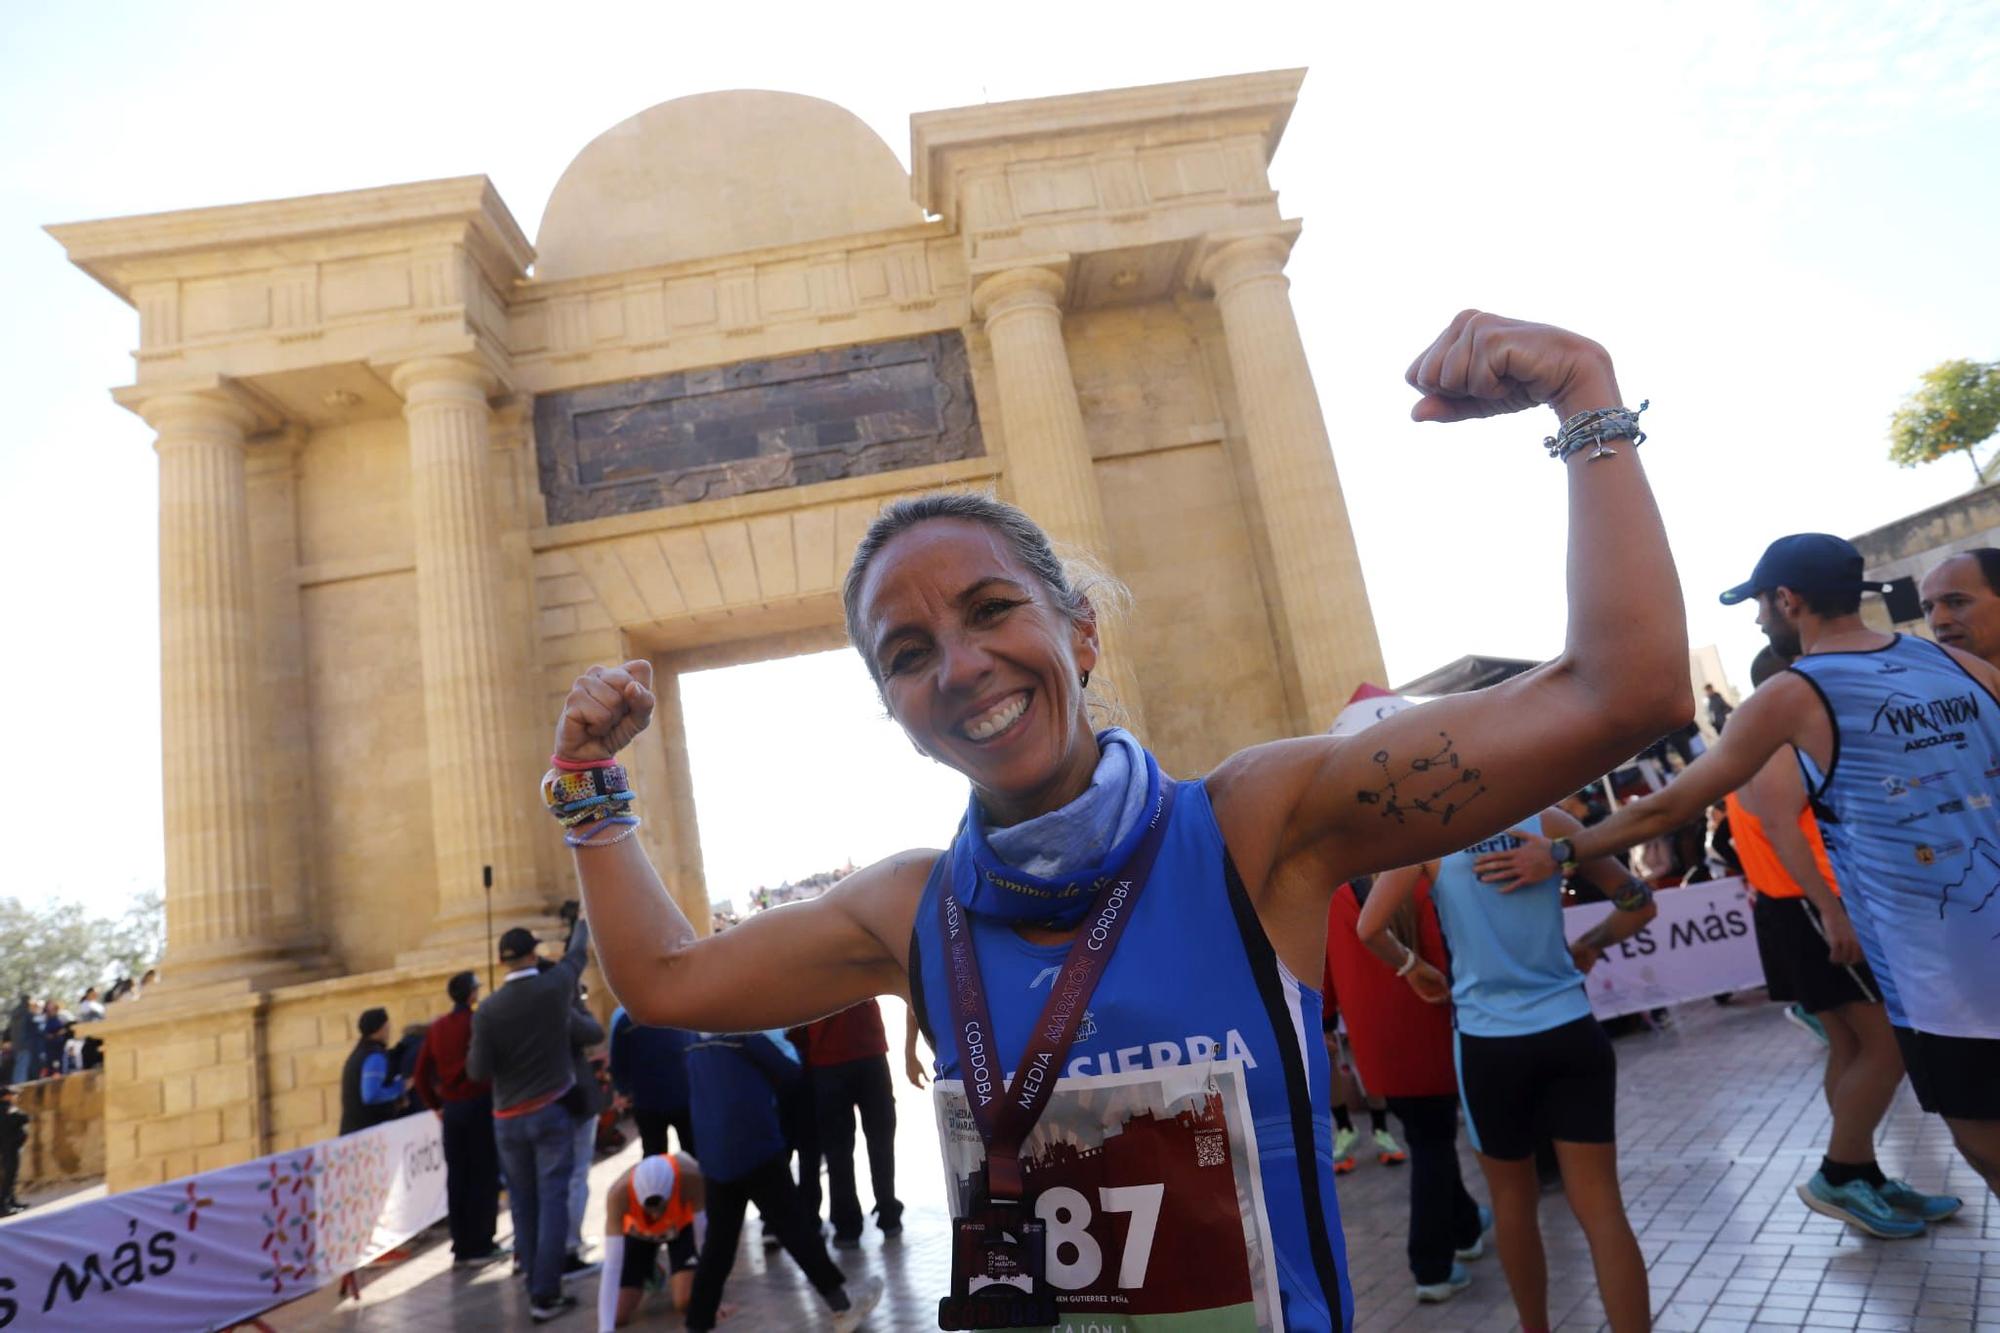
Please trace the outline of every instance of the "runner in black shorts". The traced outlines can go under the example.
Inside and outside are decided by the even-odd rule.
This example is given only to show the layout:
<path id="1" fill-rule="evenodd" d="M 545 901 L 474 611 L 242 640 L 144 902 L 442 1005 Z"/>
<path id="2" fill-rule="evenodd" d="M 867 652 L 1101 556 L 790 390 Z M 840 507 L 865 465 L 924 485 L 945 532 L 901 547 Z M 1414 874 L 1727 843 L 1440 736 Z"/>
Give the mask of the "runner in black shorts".
<path id="1" fill-rule="evenodd" d="M 1523 1329 L 1544 1331 L 1549 1325 L 1547 1268 L 1539 1225 L 1540 1184 L 1534 1159 L 1538 1136 L 1554 1142 L 1569 1204 L 1588 1242 L 1607 1321 L 1615 1333 L 1650 1327 L 1649 1289 L 1644 1259 L 1625 1213 L 1618 1178 L 1615 1139 L 1615 1056 L 1590 1007 L 1583 975 L 1611 945 L 1633 934 L 1656 914 L 1650 890 L 1609 857 L 1590 862 L 1581 871 L 1612 900 L 1614 910 L 1571 944 L 1566 940 L 1560 873 L 1508 892 L 1478 882 L 1473 866 L 1480 853 L 1519 846 L 1527 838 L 1575 836 L 1581 823 L 1558 808 L 1441 860 L 1379 876 L 1356 929 L 1385 962 L 1396 958 L 1385 931 L 1391 915 L 1427 875 L 1450 960 L 1460 1090 L 1468 1131 L 1493 1198 L 1496 1244 Z M 1433 968 L 1411 957 L 1399 966 L 1417 994 L 1441 1002 L 1447 997 L 1446 980 Z"/>

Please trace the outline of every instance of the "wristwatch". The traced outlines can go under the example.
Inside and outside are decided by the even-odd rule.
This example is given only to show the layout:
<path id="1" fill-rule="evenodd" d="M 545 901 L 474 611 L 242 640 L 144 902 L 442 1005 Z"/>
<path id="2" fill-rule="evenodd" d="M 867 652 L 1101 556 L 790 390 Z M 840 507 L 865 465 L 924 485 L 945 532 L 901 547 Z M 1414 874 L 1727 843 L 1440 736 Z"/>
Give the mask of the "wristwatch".
<path id="1" fill-rule="evenodd" d="M 1550 855 L 1564 874 L 1573 873 L 1577 867 L 1573 841 L 1565 837 L 1560 837 L 1551 841 L 1549 849 Z"/>

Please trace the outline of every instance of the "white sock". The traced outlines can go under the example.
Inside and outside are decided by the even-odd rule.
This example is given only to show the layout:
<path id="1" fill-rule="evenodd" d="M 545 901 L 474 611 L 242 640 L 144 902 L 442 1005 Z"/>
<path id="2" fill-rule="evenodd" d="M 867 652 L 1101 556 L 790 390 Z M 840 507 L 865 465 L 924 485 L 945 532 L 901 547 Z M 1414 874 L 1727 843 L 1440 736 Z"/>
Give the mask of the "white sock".
<path id="1" fill-rule="evenodd" d="M 598 1299 L 598 1333 L 614 1333 L 625 1250 L 626 1238 L 621 1234 L 607 1234 L 603 1240 L 603 1246 Z"/>

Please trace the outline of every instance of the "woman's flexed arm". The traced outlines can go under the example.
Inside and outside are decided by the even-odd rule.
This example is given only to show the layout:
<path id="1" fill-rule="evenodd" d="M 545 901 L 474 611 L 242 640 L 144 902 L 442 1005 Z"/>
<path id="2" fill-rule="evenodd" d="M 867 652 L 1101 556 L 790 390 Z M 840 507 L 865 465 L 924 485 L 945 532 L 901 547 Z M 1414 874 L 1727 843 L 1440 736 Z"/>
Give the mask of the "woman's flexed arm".
<path id="1" fill-rule="evenodd" d="M 1535 458 L 1532 441 L 1523 441 L 1524 485 L 1565 472 L 1568 491 L 1567 642 L 1559 658 L 1500 686 L 1402 711 L 1355 737 L 1290 739 L 1245 751 L 1219 767 L 1210 784 L 1233 853 L 1253 893 L 1295 884 L 1320 886 L 1450 853 L 1534 813 L 1598 776 L 1692 716 L 1682 598 L 1665 533 L 1634 444 L 1618 438 L 1604 454 L 1585 446 L 1559 465 Z M 1549 404 L 1560 418 L 1622 404 L 1610 357 L 1595 342 L 1560 329 L 1469 311 L 1462 313 L 1411 367 L 1408 380 L 1423 395 L 1412 412 L 1419 421 L 1456 421 Z"/>

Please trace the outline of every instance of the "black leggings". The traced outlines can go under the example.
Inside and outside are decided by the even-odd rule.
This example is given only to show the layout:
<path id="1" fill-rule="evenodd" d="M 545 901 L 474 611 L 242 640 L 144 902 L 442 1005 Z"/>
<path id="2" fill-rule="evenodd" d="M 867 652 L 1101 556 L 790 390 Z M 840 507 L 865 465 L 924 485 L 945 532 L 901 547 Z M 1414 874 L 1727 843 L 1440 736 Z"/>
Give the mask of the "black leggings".
<path id="1" fill-rule="evenodd" d="M 725 1282 L 735 1260 L 747 1203 L 755 1202 L 767 1228 L 775 1225 L 781 1243 L 823 1297 L 844 1287 L 844 1273 L 829 1259 L 816 1214 L 809 1213 L 788 1168 L 787 1154 L 772 1157 L 741 1179 L 727 1181 L 708 1179 L 706 1193 L 707 1230 L 685 1319 L 687 1329 L 713 1329 Z"/>
<path id="2" fill-rule="evenodd" d="M 1410 1157 L 1410 1215 L 1407 1251 L 1411 1272 L 1420 1286 L 1447 1281 L 1457 1250 L 1470 1247 L 1482 1233 L 1476 1204 L 1463 1185 L 1456 1149 L 1458 1098 L 1449 1095 L 1387 1099 L 1388 1106 L 1402 1124 Z"/>

